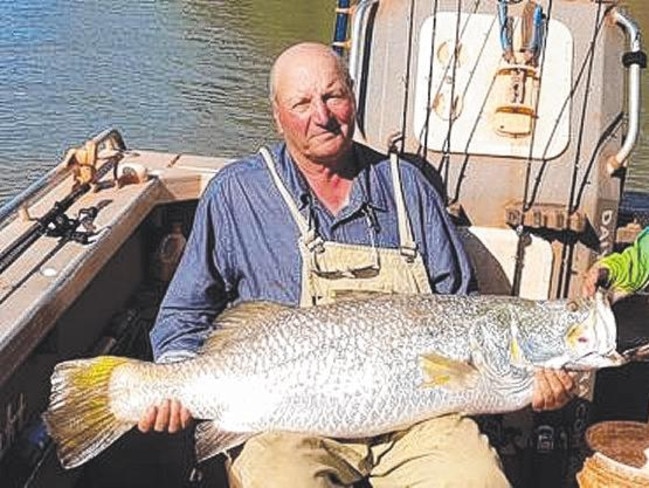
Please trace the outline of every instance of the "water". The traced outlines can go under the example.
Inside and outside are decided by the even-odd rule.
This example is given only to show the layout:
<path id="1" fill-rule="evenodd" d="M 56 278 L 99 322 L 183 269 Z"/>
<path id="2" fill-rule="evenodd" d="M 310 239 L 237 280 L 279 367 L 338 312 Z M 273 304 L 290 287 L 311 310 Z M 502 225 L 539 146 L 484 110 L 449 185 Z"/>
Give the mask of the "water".
<path id="1" fill-rule="evenodd" d="M 267 74 L 274 57 L 288 45 L 301 40 L 331 41 L 335 0 L 111 0 L 0 0 L 0 201 L 18 192 L 61 159 L 68 147 L 78 145 L 107 127 L 119 128 L 128 147 L 231 157 L 252 151 L 275 136 L 267 101 Z M 629 175 L 630 188 L 649 188 L 649 142 L 645 136 L 647 124 L 645 116 L 641 138 Z M 645 32 L 649 32 L 649 7 L 644 0 L 629 0 L 629 7 Z M 649 106 L 649 78 L 644 77 L 644 114 Z"/>
<path id="2" fill-rule="evenodd" d="M 107 127 L 118 127 L 129 147 L 209 155 L 233 156 L 248 153 L 274 136 L 267 100 L 267 75 L 273 59 L 287 46 L 300 40 L 331 41 L 335 3 L 330 0 L 150 0 L 146 1 L 114 0 L 107 2 L 99 0 L 0 0 L 0 200 L 14 194 L 59 161 L 68 147 L 78 145 Z"/>

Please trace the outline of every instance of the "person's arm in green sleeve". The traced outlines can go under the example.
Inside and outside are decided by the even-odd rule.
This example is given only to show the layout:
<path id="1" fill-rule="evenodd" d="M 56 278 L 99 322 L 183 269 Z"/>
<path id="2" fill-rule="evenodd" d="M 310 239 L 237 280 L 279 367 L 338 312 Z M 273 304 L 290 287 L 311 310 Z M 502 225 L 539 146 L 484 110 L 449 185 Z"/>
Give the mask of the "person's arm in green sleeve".
<path id="1" fill-rule="evenodd" d="M 598 286 L 604 286 L 612 291 L 615 300 L 634 293 L 646 287 L 649 282 L 649 227 L 646 227 L 638 236 L 633 244 L 620 253 L 613 253 L 599 260 L 586 274 L 582 288 L 582 294 L 586 296 L 592 296 Z"/>

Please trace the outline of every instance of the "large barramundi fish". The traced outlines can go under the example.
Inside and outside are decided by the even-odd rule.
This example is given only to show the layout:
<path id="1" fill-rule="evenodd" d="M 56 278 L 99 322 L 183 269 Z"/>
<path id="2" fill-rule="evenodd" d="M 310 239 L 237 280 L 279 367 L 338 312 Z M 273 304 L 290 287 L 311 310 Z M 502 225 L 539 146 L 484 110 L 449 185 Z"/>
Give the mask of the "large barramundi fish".
<path id="1" fill-rule="evenodd" d="M 196 429 L 197 458 L 201 460 L 238 445 L 259 432 L 281 430 L 344 438 L 366 437 L 401 429 L 428 418 L 456 411 L 468 414 L 505 412 L 522 408 L 531 402 L 535 367 L 583 370 L 622 365 L 630 359 L 616 352 L 616 322 L 607 300 L 601 295 L 585 300 L 532 301 L 514 297 L 492 296 L 390 295 L 371 299 L 347 300 L 332 305 L 298 309 L 265 302 L 242 303 L 221 314 L 215 331 L 196 358 L 166 365 L 108 356 L 62 362 L 54 368 L 49 409 L 43 416 L 49 433 L 58 445 L 58 455 L 65 468 L 76 467 L 99 453 L 136 424 L 147 407 L 168 398 L 178 398 L 200 422 Z"/>

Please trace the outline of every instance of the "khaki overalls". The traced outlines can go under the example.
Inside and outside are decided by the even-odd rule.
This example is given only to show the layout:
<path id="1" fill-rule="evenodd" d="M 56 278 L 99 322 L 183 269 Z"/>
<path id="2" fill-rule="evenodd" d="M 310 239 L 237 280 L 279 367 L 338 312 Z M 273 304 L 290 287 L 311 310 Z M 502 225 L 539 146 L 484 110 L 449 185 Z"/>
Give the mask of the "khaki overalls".
<path id="1" fill-rule="evenodd" d="M 339 440 L 281 432 L 265 433 L 250 439 L 232 463 L 229 474 L 231 487 L 254 488 L 309 488 L 350 486 L 367 477 L 374 488 L 437 487 L 505 487 L 509 485 L 502 472 L 497 456 L 472 420 L 456 415 L 449 415 L 420 423 L 405 431 L 362 440 Z M 302 276 L 301 307 L 333 302 L 337 295 L 355 291 L 398 293 L 430 293 L 431 289 L 421 255 L 417 252 L 405 207 L 399 172 L 399 163 L 396 155 L 391 158 L 391 170 L 396 201 L 400 249 L 390 249 L 325 241 L 309 225 L 278 175 L 271 154 L 263 147 L 261 152 L 275 183 L 300 230 L 299 247 L 302 259 Z"/>

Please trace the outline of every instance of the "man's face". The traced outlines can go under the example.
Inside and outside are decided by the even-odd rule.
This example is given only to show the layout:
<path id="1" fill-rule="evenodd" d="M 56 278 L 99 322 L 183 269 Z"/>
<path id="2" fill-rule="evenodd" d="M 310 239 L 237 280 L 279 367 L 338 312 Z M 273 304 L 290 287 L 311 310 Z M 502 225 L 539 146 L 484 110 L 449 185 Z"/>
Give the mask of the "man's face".
<path id="1" fill-rule="evenodd" d="M 297 159 L 306 159 L 311 162 L 328 165 L 334 164 L 350 149 L 354 129 L 355 113 L 355 103 L 351 89 L 335 60 L 321 53 L 314 53 L 310 56 L 303 55 L 286 63 L 276 76 L 276 88 L 273 112 L 279 133 L 283 135 L 292 156 Z"/>

